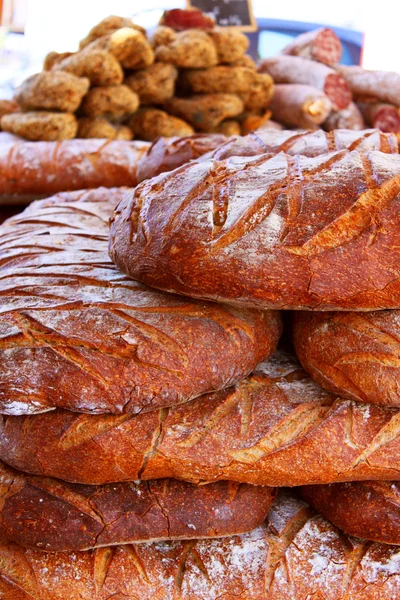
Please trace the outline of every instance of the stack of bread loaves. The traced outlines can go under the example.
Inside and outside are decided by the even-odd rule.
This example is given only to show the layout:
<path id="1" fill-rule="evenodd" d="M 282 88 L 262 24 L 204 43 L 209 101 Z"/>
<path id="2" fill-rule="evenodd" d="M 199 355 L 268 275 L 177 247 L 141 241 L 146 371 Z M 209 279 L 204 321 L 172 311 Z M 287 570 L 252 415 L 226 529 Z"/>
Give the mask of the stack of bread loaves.
<path id="1" fill-rule="evenodd" d="M 248 600 L 393 600 L 400 592 L 399 485 L 400 467 L 398 365 L 399 311 L 400 301 L 399 237 L 400 163 L 395 136 L 374 131 L 322 133 L 268 132 L 230 140 L 211 153 L 143 182 L 134 189 L 115 188 L 63 193 L 32 205 L 0 227 L 1 294 L 0 339 L 0 597 L 9 600 L 209 600 L 242 598 Z M 294 309 L 294 345 L 308 375 L 286 349 L 275 352 L 281 332 L 281 309 Z M 158 142 L 146 156 L 153 173 L 177 166 L 169 160 L 175 143 Z M 108 251 L 108 222 L 118 201 L 112 220 Z M 297 486 L 295 492 L 275 488 Z"/>

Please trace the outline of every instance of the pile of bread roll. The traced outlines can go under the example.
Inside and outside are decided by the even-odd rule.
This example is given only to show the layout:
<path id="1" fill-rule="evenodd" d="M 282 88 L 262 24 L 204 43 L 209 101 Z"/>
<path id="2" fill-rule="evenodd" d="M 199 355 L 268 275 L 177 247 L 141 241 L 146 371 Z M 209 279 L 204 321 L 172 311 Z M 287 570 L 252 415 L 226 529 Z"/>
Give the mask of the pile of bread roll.
<path id="1" fill-rule="evenodd" d="M 214 22 L 197 10 L 174 10 L 166 12 L 160 25 L 148 40 L 146 31 L 128 19 L 116 16 L 108 17 L 93 27 L 76 52 L 59 54 L 52 51 L 45 59 L 43 72 L 29 77 L 16 91 L 14 98 L 17 106 L 9 104 L 0 109 L 2 129 L 30 140 L 47 141 L 80 138 L 133 139 L 152 140 L 159 136 L 189 135 L 196 131 L 238 134 L 256 119 L 258 124 L 263 118 L 273 92 L 273 81 L 269 75 L 258 73 L 255 62 L 245 53 L 250 43 L 245 34 L 232 28 L 215 27 Z"/>
<path id="2" fill-rule="evenodd" d="M 36 202 L 0 226 L 0 472 L 0 597 L 9 600 L 203 599 L 294 600 L 391 600 L 400 594 L 400 458 L 399 374 L 400 304 L 400 159 L 396 135 L 373 131 L 297 132 L 263 129 L 243 137 L 193 136 L 134 146 L 134 142 L 116 141 L 92 140 L 31 143 L 1 143 L 0 167 L 34 195 L 40 177 L 58 187 L 56 195 Z M 64 192 L 76 172 L 75 184 L 94 189 Z"/>

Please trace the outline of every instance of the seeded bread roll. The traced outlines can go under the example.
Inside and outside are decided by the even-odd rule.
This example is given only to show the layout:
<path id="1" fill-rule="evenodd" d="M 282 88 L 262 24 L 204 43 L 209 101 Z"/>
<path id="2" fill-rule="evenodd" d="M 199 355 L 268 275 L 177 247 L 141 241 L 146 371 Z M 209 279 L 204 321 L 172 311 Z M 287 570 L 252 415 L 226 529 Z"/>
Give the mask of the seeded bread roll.
<path id="1" fill-rule="evenodd" d="M 49 411 L 57 406 L 87 413 L 134 413 L 185 402 L 205 392 L 223 388 L 241 380 L 266 356 L 274 352 L 281 330 L 280 314 L 273 312 L 245 311 L 214 304 L 194 301 L 154 291 L 123 276 L 112 264 L 107 254 L 108 222 L 114 206 L 123 195 L 124 189 L 100 189 L 89 192 L 66 193 L 32 205 L 22 214 L 4 224 L 0 231 L 2 242 L 0 257 L 2 262 L 0 327 L 2 343 L 0 350 L 0 413 L 21 414 Z"/>
<path id="2" fill-rule="evenodd" d="M 296 155 L 261 155 L 249 158 L 235 157 L 225 160 L 209 159 L 190 163 L 154 181 L 137 186 L 134 192 L 127 195 L 116 209 L 110 233 L 110 253 L 115 264 L 127 274 L 153 287 L 195 297 L 266 309 L 364 310 L 400 308 L 400 156 L 376 152 L 363 153 L 344 150 L 312 158 Z"/>
<path id="3" fill-rule="evenodd" d="M 209 600 L 242 598 L 248 600 L 306 600 L 310 598 L 336 600 L 392 600 L 397 597 L 400 589 L 400 569 L 397 546 L 372 543 L 344 535 L 322 517 L 312 511 L 306 503 L 291 496 L 281 494 L 271 509 L 266 524 L 247 534 L 222 539 L 130 545 L 84 552 L 52 553 L 24 549 L 14 544 L 0 546 L 0 592 L 6 600 L 27 600 L 33 598 L 44 600 L 106 600 L 111 598 L 129 600 L 170 600 L 174 598 L 182 600 Z"/>

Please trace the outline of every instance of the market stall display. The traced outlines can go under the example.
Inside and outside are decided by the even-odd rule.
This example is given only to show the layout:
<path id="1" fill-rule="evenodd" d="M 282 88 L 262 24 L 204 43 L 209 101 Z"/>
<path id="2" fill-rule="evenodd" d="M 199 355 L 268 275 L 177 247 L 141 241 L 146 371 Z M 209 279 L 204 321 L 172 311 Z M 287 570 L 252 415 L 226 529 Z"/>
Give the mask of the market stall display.
<path id="1" fill-rule="evenodd" d="M 341 43 L 328 27 L 304 34 L 258 67 L 246 53 L 249 41 L 241 31 L 214 27 L 214 21 L 198 10 L 168 10 L 151 36 L 127 19 L 111 15 L 91 29 L 77 52 L 47 55 L 44 71 L 26 80 L 16 93 L 17 103 L 0 103 L 3 130 L 0 134 L 0 201 L 26 202 L 46 196 L 0 225 L 0 597 L 6 600 L 232 600 L 392 600 L 400 595 L 400 400 L 398 387 L 400 302 L 399 236 L 400 162 L 397 129 L 397 75 L 339 66 Z M 2 210 L 0 220 L 12 215 L 16 207 Z"/>

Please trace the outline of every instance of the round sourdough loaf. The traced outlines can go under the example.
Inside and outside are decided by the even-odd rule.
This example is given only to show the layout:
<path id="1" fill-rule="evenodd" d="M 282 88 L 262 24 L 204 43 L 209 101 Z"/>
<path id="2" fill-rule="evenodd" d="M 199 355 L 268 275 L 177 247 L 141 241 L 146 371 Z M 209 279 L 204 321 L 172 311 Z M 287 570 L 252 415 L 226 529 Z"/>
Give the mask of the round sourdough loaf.
<path id="1" fill-rule="evenodd" d="M 366 542 L 344 534 L 301 501 L 288 494 L 280 494 L 274 504 L 264 525 L 246 534 L 219 539 L 164 542 L 107 547 L 85 552 L 53 553 L 23 548 L 15 544 L 0 545 L 0 596 L 7 600 L 110 600 L 169 600 L 173 598 L 181 600 L 228 600 L 240 598 L 248 600 L 305 600 L 309 598 L 332 600 L 393 600 L 398 597 L 400 589 L 400 568 L 398 546 Z"/>
<path id="2" fill-rule="evenodd" d="M 166 539 L 185 539 L 215 537 L 244 533 L 262 525 L 276 495 L 274 488 L 222 481 L 205 486 L 198 486 L 171 479 L 143 482 L 116 483 L 100 486 L 88 486 L 66 483 L 59 480 L 28 475 L 10 469 L 0 462 L 0 537 L 27 547 L 51 551 L 85 550 L 97 547 Z"/>
<path id="3" fill-rule="evenodd" d="M 221 161 L 210 159 L 191 163 L 143 183 L 124 198 L 115 211 L 110 238 L 110 254 L 115 263 L 127 274 L 153 287 L 194 297 L 258 308 L 367 310 L 400 307 L 400 156 L 376 152 L 362 153 L 345 150 L 312 158 L 281 154 L 250 157 L 234 157 Z"/>
<path id="4" fill-rule="evenodd" d="M 339 313 L 330 312 L 324 313 L 320 312 L 312 313 L 298 312 L 295 317 L 294 326 L 294 340 L 296 352 L 304 368 L 318 383 L 331 392 L 362 402 L 367 402 L 396 407 L 400 407 L 400 310 L 395 310 L 358 313 L 349 312 Z"/>
<path id="5" fill-rule="evenodd" d="M 17 415 L 47 411 L 57 407 L 89 413 L 132 413 L 185 402 L 208 391 L 224 388 L 242 379 L 265 357 L 274 352 L 281 330 L 281 319 L 279 313 L 246 310 L 191 300 L 152 290 L 126 277 L 115 268 L 107 254 L 108 220 L 116 203 L 123 195 L 124 189 L 99 190 L 65 193 L 32 205 L 21 214 L 4 223 L 0 229 L 1 242 L 0 249 L 1 272 L 0 287 L 0 412 Z"/>
<path id="6" fill-rule="evenodd" d="M 400 480 L 400 410 L 338 398 L 324 390 L 305 373 L 290 355 L 277 353 L 246 379 L 233 387 L 200 397 L 183 405 L 135 415 L 84 415 L 60 410 L 26 417 L 0 416 L 0 458 L 10 465 L 22 471 L 88 484 L 172 477 L 196 483 L 229 480 L 269 486 L 292 486 L 343 481 L 376 479 Z"/>
<path id="7" fill-rule="evenodd" d="M 311 505 L 334 524 L 348 534 L 377 542 L 400 545 L 400 482 L 364 481 L 311 486 L 305 486 L 301 488 L 301 494 Z"/>

